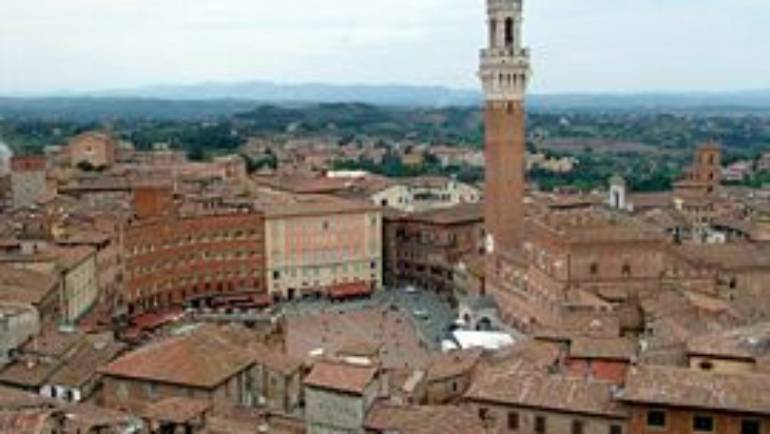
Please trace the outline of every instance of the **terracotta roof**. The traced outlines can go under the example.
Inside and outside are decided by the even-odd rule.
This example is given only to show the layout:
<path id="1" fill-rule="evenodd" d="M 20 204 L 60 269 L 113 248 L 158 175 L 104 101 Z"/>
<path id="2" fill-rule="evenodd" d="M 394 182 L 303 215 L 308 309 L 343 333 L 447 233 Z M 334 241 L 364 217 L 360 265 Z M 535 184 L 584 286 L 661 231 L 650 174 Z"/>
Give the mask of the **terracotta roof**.
<path id="1" fill-rule="evenodd" d="M 120 427 L 125 428 L 132 424 L 133 418 L 127 414 L 119 411 L 102 407 L 98 407 L 93 404 L 86 404 L 81 403 L 66 407 L 66 428 L 75 432 L 94 432 L 99 429 L 111 428 L 116 430 L 110 432 L 122 432 L 117 430 Z"/>
<path id="2" fill-rule="evenodd" d="M 367 415 L 365 423 L 365 429 L 381 433 L 387 433 L 396 432 L 400 434 L 444 434 L 451 433 L 474 434 L 484 434 L 486 431 L 482 423 L 476 415 L 458 407 L 448 406 L 423 406 L 405 407 L 382 403 L 374 406 Z"/>
<path id="3" fill-rule="evenodd" d="M 755 360 L 770 355 L 770 322 L 764 322 L 748 326 L 725 331 L 701 335 L 691 339 L 687 343 L 687 350 L 689 354 L 694 355 L 708 356 L 725 358 Z"/>
<path id="4" fill-rule="evenodd" d="M 296 217 L 301 216 L 352 213 L 360 213 L 372 211 L 379 211 L 379 208 L 368 202 L 348 200 L 332 196 L 310 195 L 304 195 L 300 196 L 295 196 L 289 199 L 271 203 L 266 203 L 261 206 L 266 218 Z"/>
<path id="5" fill-rule="evenodd" d="M 770 268 L 770 243 L 729 243 L 731 244 L 689 245 L 682 246 L 677 249 L 686 256 L 701 263 L 718 267 L 724 269 Z"/>
<path id="6" fill-rule="evenodd" d="M 174 397 L 164 399 L 149 406 L 142 412 L 142 416 L 151 420 L 161 422 L 172 422 L 176 424 L 184 424 L 202 416 L 212 408 L 212 403 L 208 401 L 178 397 Z"/>
<path id="7" fill-rule="evenodd" d="M 112 337 L 111 333 L 101 335 L 89 336 L 81 342 L 76 351 L 64 360 L 64 363 L 48 381 L 49 383 L 64 386 L 79 387 L 91 380 L 96 374 L 98 368 L 111 361 L 126 348 L 125 344 L 118 342 Z"/>
<path id="8" fill-rule="evenodd" d="M 626 416 L 625 412 L 613 398 L 612 393 L 613 387 L 611 383 L 579 378 L 571 378 L 543 373 L 532 369 L 524 364 L 515 364 L 511 366 L 493 367 L 478 375 L 466 394 L 466 398 L 475 401 L 488 402 L 574 414 L 594 415 L 621 418 Z"/>
<path id="9" fill-rule="evenodd" d="M 49 410 L 24 410 L 26 411 L 14 412 L 0 411 L 0 434 L 44 434 L 50 431 L 52 420 L 51 422 L 52 412 Z"/>
<path id="10" fill-rule="evenodd" d="M 436 209 L 409 215 L 405 218 L 406 220 L 426 222 L 435 224 L 446 225 L 469 223 L 479 223 L 483 222 L 484 216 L 484 207 L 483 203 L 474 203 L 470 204 L 461 204 L 447 208 Z"/>
<path id="11" fill-rule="evenodd" d="M 634 368 L 629 372 L 625 389 L 619 396 L 622 401 L 677 407 L 740 412 L 770 415 L 770 376 L 754 374 L 724 374 L 684 368 L 643 366 Z"/>
<path id="12" fill-rule="evenodd" d="M 220 327 L 217 331 L 221 336 L 227 339 L 234 345 L 251 352 L 255 359 L 256 363 L 264 366 L 273 371 L 286 375 L 290 375 L 295 373 L 303 367 L 303 360 L 291 356 L 285 353 L 282 348 L 273 348 L 258 340 L 258 336 L 251 330 L 243 327 Z"/>
<path id="13" fill-rule="evenodd" d="M 237 347 L 215 332 L 207 328 L 202 328 L 182 336 L 176 336 L 160 342 L 143 347 L 116 360 L 100 370 L 106 375 L 205 388 L 213 388 L 245 369 L 254 363 L 254 355 L 245 349 Z"/>
<path id="14" fill-rule="evenodd" d="M 0 265 L 0 293 L 5 290 L 14 289 L 22 289 L 26 291 L 33 291 L 39 293 L 46 293 L 56 286 L 57 282 L 56 276 L 48 273 L 44 273 L 22 268 L 19 268 L 7 265 Z"/>
<path id="15" fill-rule="evenodd" d="M 427 381 L 438 381 L 443 379 L 455 377 L 471 373 L 478 363 L 481 356 L 481 350 L 473 350 L 469 351 L 461 351 L 446 353 L 435 357 L 428 366 L 426 378 Z"/>
<path id="16" fill-rule="evenodd" d="M 375 366 L 365 366 L 326 361 L 319 361 L 314 366 L 310 374 L 306 377 L 304 382 L 308 386 L 315 387 L 337 391 L 345 393 L 362 394 L 365 390 L 376 378 L 378 370 Z"/>
<path id="17" fill-rule="evenodd" d="M 19 389 L 5 386 L 0 386 L 0 410 L 15 410 L 27 408 L 38 408 L 51 406 L 53 402 L 36 394 L 23 391 Z"/>
<path id="18" fill-rule="evenodd" d="M 571 340 L 570 349 L 570 356 L 571 358 L 613 360 L 630 361 L 637 356 L 638 345 L 632 340 L 624 338 L 595 338 L 577 337 Z"/>

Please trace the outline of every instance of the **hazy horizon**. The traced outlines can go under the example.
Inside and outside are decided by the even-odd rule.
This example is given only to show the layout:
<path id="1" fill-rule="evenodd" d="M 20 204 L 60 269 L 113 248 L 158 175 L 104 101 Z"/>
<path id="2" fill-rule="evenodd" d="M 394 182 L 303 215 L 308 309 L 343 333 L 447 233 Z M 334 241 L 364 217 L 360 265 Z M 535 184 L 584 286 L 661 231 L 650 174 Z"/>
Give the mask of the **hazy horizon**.
<path id="1" fill-rule="evenodd" d="M 450 0 L 338 0 L 332 4 L 318 0 L 298 0 L 276 4 L 241 0 L 66 0 L 30 0 L 4 5 L 4 22 L 0 29 L 0 95 L 40 95 L 126 89 L 159 85 L 221 84 L 262 81 L 289 84 L 433 85 L 457 89 L 479 89 L 475 76 L 479 50 L 484 44 L 484 1 Z M 536 94 L 727 92 L 770 88 L 770 59 L 766 55 L 765 41 L 770 40 L 770 2 L 759 0 L 733 0 L 726 6 L 724 0 L 626 0 L 621 4 L 599 0 L 525 0 L 525 40 L 533 51 L 534 79 L 531 91 Z"/>

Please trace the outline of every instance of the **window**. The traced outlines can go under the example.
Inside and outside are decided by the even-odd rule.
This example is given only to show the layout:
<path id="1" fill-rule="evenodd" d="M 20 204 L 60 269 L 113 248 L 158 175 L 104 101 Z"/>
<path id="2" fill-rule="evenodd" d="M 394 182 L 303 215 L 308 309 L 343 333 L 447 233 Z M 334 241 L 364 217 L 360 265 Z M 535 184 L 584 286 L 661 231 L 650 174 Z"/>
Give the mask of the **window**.
<path id="1" fill-rule="evenodd" d="M 505 43 L 506 47 L 509 47 L 513 45 L 514 33 L 513 19 L 508 17 L 505 21 Z"/>
<path id="2" fill-rule="evenodd" d="M 538 434 L 546 434 L 546 418 L 543 416 L 536 416 L 535 421 L 535 433 Z"/>
<path id="3" fill-rule="evenodd" d="M 487 408 L 481 407 L 478 410 L 478 414 L 479 418 L 483 421 L 487 419 L 489 414 L 489 412 Z"/>
<path id="4" fill-rule="evenodd" d="M 622 274 L 626 277 L 630 277 L 632 273 L 631 271 L 631 267 L 630 263 L 624 263 L 623 267 L 622 268 Z"/>
<path id="5" fill-rule="evenodd" d="M 750 419 L 746 419 L 741 421 L 741 429 L 740 434 L 761 434 L 761 422 L 758 420 Z"/>
<path id="6" fill-rule="evenodd" d="M 693 419 L 693 431 L 698 432 L 714 432 L 714 419 L 712 416 L 702 415 L 695 415 Z"/>
<path id="7" fill-rule="evenodd" d="M 580 421 L 573 421 L 572 424 L 572 434 L 584 434 L 584 422 Z"/>
<path id="8" fill-rule="evenodd" d="M 611 425 L 610 427 L 609 434 L 623 434 L 623 430 L 622 426 L 618 425 Z"/>
<path id="9" fill-rule="evenodd" d="M 599 271 L 599 267 L 598 263 L 594 262 L 595 263 L 590 264 L 590 274 L 593 275 L 597 275 Z"/>
<path id="10" fill-rule="evenodd" d="M 507 421 L 508 429 L 511 430 L 518 430 L 520 425 L 519 414 L 515 412 L 509 412 L 507 417 Z"/>
<path id="11" fill-rule="evenodd" d="M 653 428 L 665 428 L 667 424 L 666 419 L 666 414 L 664 411 L 656 410 L 652 410 L 647 412 L 647 426 Z"/>

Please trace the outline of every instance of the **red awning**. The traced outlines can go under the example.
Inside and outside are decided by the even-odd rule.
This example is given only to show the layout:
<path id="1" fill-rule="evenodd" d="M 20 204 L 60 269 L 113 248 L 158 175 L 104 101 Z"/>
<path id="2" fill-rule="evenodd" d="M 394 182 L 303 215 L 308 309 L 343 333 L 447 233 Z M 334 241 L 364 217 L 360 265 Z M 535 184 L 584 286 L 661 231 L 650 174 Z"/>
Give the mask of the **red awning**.
<path id="1" fill-rule="evenodd" d="M 182 314 L 181 308 L 167 311 L 142 314 L 133 318 L 132 322 L 134 326 L 144 331 L 156 329 L 166 324 L 177 320 Z"/>
<path id="2" fill-rule="evenodd" d="M 346 283 L 332 286 L 328 288 L 328 294 L 330 298 L 337 299 L 370 295 L 372 291 L 368 283 L 362 282 L 357 282 L 355 283 Z"/>

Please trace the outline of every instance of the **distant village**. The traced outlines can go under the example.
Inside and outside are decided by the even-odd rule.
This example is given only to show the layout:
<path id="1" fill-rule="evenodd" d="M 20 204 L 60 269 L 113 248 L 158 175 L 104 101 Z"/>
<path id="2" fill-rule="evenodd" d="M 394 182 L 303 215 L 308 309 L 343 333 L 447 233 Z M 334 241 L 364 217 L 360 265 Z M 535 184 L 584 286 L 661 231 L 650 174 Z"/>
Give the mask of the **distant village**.
<path id="1" fill-rule="evenodd" d="M 295 139 L 279 145 L 267 138 L 254 138 L 237 153 L 198 162 L 163 143 L 143 151 L 105 131 L 84 131 L 39 154 L 0 154 L 0 409 L 0 434 L 394 434 L 680 434 L 685 433 L 760 434 L 770 432 L 770 187 L 752 188 L 730 184 L 770 168 L 770 151 L 758 160 L 724 164 L 721 143 L 698 143 L 690 166 L 669 192 L 635 192 L 620 174 L 604 180 L 604 188 L 589 192 L 565 189 L 546 192 L 527 182 L 525 172 L 535 169 L 564 174 L 580 169 L 580 159 L 527 152 L 524 99 L 529 77 L 529 50 L 521 46 L 521 0 L 488 0 L 489 46 L 482 51 L 480 75 L 487 99 L 485 149 L 413 144 L 394 147 L 403 166 L 421 165 L 429 157 L 444 166 L 468 165 L 485 169 L 485 182 L 476 184 L 445 176 L 387 177 L 359 169 L 339 170 L 335 161 L 365 161 L 381 164 L 386 151 L 374 141 L 340 147 L 336 140 Z M 271 164 L 249 167 L 269 155 Z"/>

